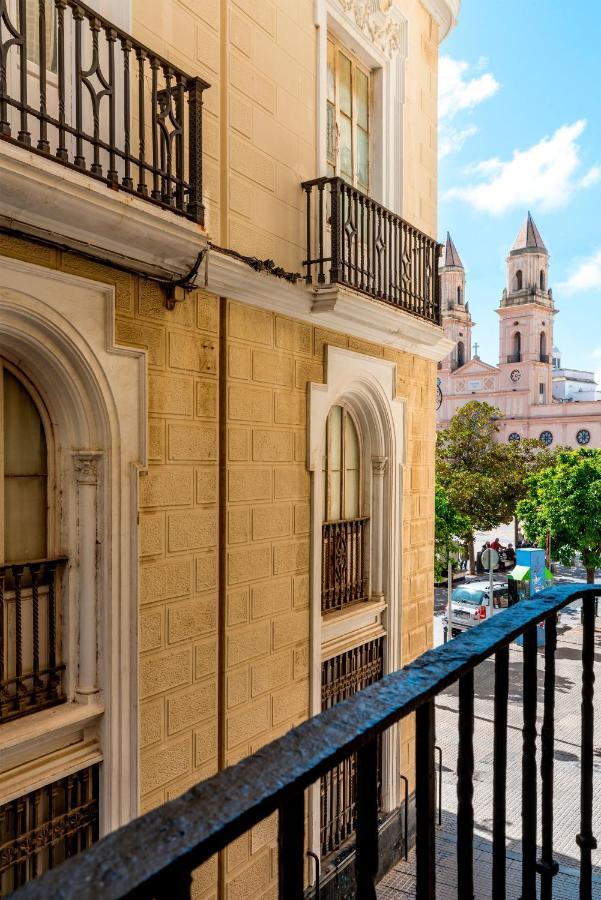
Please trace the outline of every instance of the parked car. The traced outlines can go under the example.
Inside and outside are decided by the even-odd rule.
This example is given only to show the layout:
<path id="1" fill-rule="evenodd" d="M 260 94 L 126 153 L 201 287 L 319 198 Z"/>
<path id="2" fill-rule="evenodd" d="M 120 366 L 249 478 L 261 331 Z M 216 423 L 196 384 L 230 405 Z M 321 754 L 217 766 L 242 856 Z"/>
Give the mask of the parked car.
<path id="1" fill-rule="evenodd" d="M 462 585 L 454 589 L 452 595 L 452 637 L 474 626 L 511 605 L 509 598 L 509 592 L 507 583 L 493 583 L 493 602 L 491 607 L 490 600 L 490 585 L 487 579 Z M 443 619 L 443 624 L 448 628 L 448 604 Z"/>

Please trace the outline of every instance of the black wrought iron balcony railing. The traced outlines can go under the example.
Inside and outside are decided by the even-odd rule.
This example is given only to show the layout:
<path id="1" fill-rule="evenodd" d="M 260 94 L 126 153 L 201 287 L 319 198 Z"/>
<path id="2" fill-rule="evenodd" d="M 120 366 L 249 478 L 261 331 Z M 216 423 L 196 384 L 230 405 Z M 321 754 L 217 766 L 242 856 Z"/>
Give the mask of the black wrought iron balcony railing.
<path id="1" fill-rule="evenodd" d="M 507 356 L 507 362 L 508 364 L 513 363 L 517 363 L 521 362 L 522 358 L 522 356 L 520 352 L 516 352 L 518 353 L 511 354 Z"/>
<path id="2" fill-rule="evenodd" d="M 65 666 L 62 662 L 60 637 L 61 607 L 60 575 L 67 560 L 59 559 L 0 565 L 0 723 L 64 702 L 63 677 Z"/>
<path id="3" fill-rule="evenodd" d="M 554 858 L 554 721 L 555 717 L 557 612 L 578 598 L 583 600 L 581 729 L 579 737 L 580 749 L 580 819 L 575 843 L 580 851 L 580 900 L 592 899 L 593 775 L 595 620 L 594 600 L 601 592 L 601 585 L 558 585 L 540 592 L 535 599 L 522 601 L 444 645 L 427 652 L 405 668 L 387 676 L 305 722 L 262 749 L 101 840 L 89 850 L 22 888 L 17 896 L 23 900 L 115 898 L 190 897 L 193 870 L 271 814 L 278 811 L 278 888 L 280 900 L 303 900 L 305 885 L 305 790 L 356 752 L 356 897 L 375 899 L 378 868 L 378 738 L 391 726 L 415 712 L 416 897 L 420 900 L 434 900 L 436 892 L 435 816 L 435 698 L 456 681 L 459 686 L 457 789 L 457 868 L 462 897 L 474 897 L 474 669 L 484 660 L 494 657 L 494 775 L 492 805 L 492 881 L 483 891 L 496 900 L 507 897 L 507 865 L 506 804 L 508 773 L 507 742 L 509 682 L 509 644 L 523 634 L 522 793 L 521 798 L 522 834 L 521 897 L 535 899 L 539 876 L 545 899 L 551 897 L 553 878 L 557 870 Z M 538 861 L 537 820 L 539 785 L 537 762 L 537 623 L 545 623 L 543 713 L 540 749 L 541 847 Z"/>
<path id="4" fill-rule="evenodd" d="M 368 577 L 365 565 L 366 535 L 369 519 L 365 517 L 324 523 L 322 527 L 322 570 L 321 609 L 323 613 L 341 609 L 367 598 Z"/>
<path id="5" fill-rule="evenodd" d="M 308 284 L 348 286 L 429 321 L 439 324 L 441 320 L 440 289 L 438 263 L 441 247 L 435 240 L 412 226 L 401 218 L 339 177 L 324 177 L 302 183 L 306 195 L 306 240 L 305 279 Z"/>
<path id="6" fill-rule="evenodd" d="M 130 192 L 203 224 L 204 214 L 202 195 L 202 94 L 209 85 L 202 79 L 189 75 L 77 0 L 15 0 L 14 5 L 0 2 L 0 136 L 106 182 L 108 186 Z"/>

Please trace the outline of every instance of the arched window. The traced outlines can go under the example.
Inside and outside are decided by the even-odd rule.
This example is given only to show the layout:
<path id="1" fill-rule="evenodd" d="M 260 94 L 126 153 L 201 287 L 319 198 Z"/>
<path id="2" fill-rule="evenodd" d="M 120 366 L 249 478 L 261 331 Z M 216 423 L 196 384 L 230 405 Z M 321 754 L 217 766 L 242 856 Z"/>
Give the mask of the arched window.
<path id="1" fill-rule="evenodd" d="M 512 353 L 512 362 L 517 362 L 521 361 L 521 333 L 518 331 L 516 331 L 513 336 L 512 345 L 513 346 Z"/>
<path id="2" fill-rule="evenodd" d="M 40 412 L 29 391 L 13 370 L 0 360 L 0 376 L 2 383 L 2 437 L 4 452 L 2 461 L 4 490 L 3 506 L 4 538 L 1 550 L 4 563 L 24 562 L 47 558 L 48 463 L 46 434 Z"/>
<path id="3" fill-rule="evenodd" d="M 459 341 L 457 345 L 457 362 L 459 368 L 465 364 L 465 349 L 463 341 Z"/>
<path id="4" fill-rule="evenodd" d="M 517 269 L 515 279 L 516 277 L 516 290 L 521 290 L 523 285 L 523 278 L 522 271 Z"/>
<path id="5" fill-rule="evenodd" d="M 541 332 L 540 336 L 539 345 L 539 352 L 541 361 L 546 362 L 547 360 L 547 351 L 546 336 L 545 332 Z"/>
<path id="6" fill-rule="evenodd" d="M 540 288 L 541 290 L 545 290 L 545 277 L 544 270 L 541 269 L 539 278 Z"/>
<path id="7" fill-rule="evenodd" d="M 327 421 L 327 445 L 325 465 L 325 521 L 337 521 L 357 518 L 360 514 L 360 480 L 361 474 L 359 438 L 355 423 L 349 409 L 338 404 L 331 408 Z"/>
<path id="8" fill-rule="evenodd" d="M 458 304 L 462 304 L 462 290 L 461 286 L 457 286 L 457 302 Z"/>

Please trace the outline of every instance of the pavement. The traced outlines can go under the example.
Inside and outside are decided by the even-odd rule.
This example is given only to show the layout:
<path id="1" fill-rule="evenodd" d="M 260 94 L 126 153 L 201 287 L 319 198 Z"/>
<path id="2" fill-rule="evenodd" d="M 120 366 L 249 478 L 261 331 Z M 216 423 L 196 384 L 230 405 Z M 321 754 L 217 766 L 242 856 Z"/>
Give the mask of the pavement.
<path id="1" fill-rule="evenodd" d="M 554 851 L 561 870 L 554 880 L 554 900 L 578 897 L 579 850 L 574 839 L 579 828 L 581 657 L 582 632 L 578 602 L 562 611 L 558 628 L 558 646 L 556 656 L 555 761 L 554 774 Z M 475 669 L 475 724 L 474 747 L 475 763 L 474 786 L 476 900 L 491 898 L 494 689 L 494 660 L 487 660 Z M 442 785 L 442 826 L 437 828 L 437 900 L 448 900 L 457 896 L 456 863 L 456 782 L 458 706 L 457 685 L 439 695 L 436 706 L 436 731 L 443 758 Z M 508 898 L 518 898 L 521 890 L 522 648 L 514 644 L 510 649 L 510 692 L 508 706 L 507 860 Z M 593 854 L 594 871 L 593 900 L 601 900 L 601 692 L 601 678 L 597 675 L 595 736 L 593 833 L 597 836 L 600 846 Z M 415 858 L 412 852 L 408 861 L 397 864 L 379 884 L 378 900 L 397 900 L 415 896 Z M 544 674 L 544 651 L 538 650 L 538 735 L 541 727 Z M 583 569 L 561 569 L 556 581 L 584 581 Z M 601 657 L 601 623 L 598 619 L 595 656 L 597 672 Z M 435 633 L 442 641 L 442 629 L 439 616 Z"/>

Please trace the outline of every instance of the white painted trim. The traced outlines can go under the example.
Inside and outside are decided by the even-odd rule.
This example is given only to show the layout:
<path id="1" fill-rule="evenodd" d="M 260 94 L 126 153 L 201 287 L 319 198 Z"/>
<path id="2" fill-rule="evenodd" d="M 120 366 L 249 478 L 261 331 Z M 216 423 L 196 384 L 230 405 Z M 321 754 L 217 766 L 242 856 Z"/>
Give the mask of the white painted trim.
<path id="1" fill-rule="evenodd" d="M 114 287 L 17 260 L 0 257 L 0 353 L 20 369 L 36 386 L 52 422 L 56 447 L 58 493 L 61 498 L 61 518 L 58 548 L 69 560 L 64 580 L 64 655 L 67 666 L 67 698 L 75 700 L 79 650 L 77 623 L 81 613 L 79 584 L 82 540 L 97 539 L 96 578 L 98 624 L 95 645 L 98 701 L 107 711 L 91 730 L 104 760 L 101 805 L 101 829 L 103 834 L 119 826 L 137 814 L 138 733 L 137 726 L 138 603 L 137 510 L 135 499 L 137 468 L 146 465 L 147 446 L 146 351 L 117 346 L 114 339 Z M 74 452 L 93 458 L 102 453 L 102 465 L 95 488 L 96 521 L 83 527 L 78 520 L 78 483 L 72 458 Z M 24 739 L 41 712 L 14 723 L 15 734 L 20 729 Z M 100 707 L 92 705 L 84 708 L 95 715 Z"/>
<path id="2" fill-rule="evenodd" d="M 422 4 L 433 17 L 439 26 L 439 44 L 443 41 L 457 24 L 461 4 L 461 0 L 421 0 Z"/>
<path id="3" fill-rule="evenodd" d="M 200 226 L 183 217 L 123 191 L 112 190 L 97 180 L 48 158 L 7 141 L 0 141 L 0 223 L 36 236 L 50 238 L 104 259 L 123 264 L 141 271 L 171 277 L 175 273 L 182 275 L 189 271 L 199 252 L 207 245 L 207 234 Z"/>
<path id="4" fill-rule="evenodd" d="M 225 296 L 320 327 L 333 329 L 351 336 L 437 361 L 443 359 L 454 348 L 454 343 L 445 336 L 442 327 L 412 315 L 391 305 L 345 288 L 315 291 L 299 283 L 294 285 L 264 273 L 255 272 L 242 262 L 215 251 L 211 251 L 205 269 L 205 287 L 218 296 Z"/>
<path id="5" fill-rule="evenodd" d="M 307 466 L 311 473 L 311 509 L 310 640 L 310 716 L 320 712 L 321 662 L 325 640 L 349 642 L 352 617 L 335 615 L 330 624 L 321 615 L 321 555 L 322 513 L 324 506 L 323 461 L 326 450 L 326 422 L 329 411 L 334 403 L 343 403 L 353 411 L 362 442 L 366 496 L 372 497 L 374 485 L 370 462 L 374 460 L 384 471 L 376 477 L 382 489 L 375 492 L 382 500 L 381 516 L 387 526 L 373 531 L 369 557 L 379 556 L 382 562 L 382 595 L 356 612 L 357 633 L 379 635 L 385 633 L 385 673 L 401 667 L 401 619 L 402 615 L 401 580 L 402 534 L 402 472 L 406 457 L 406 401 L 396 394 L 396 363 L 327 345 L 326 360 L 324 384 L 311 383 L 308 387 L 307 437 Z M 384 809 L 393 809 L 400 803 L 399 787 L 400 744 L 397 728 L 389 730 L 384 740 L 383 779 Z M 316 850 L 319 846 L 319 788 L 310 792 L 309 846 Z M 370 515 L 379 515 L 372 498 Z"/>
<path id="6" fill-rule="evenodd" d="M 102 761 L 102 755 L 97 735 L 90 738 L 81 740 L 71 746 L 64 747 L 20 765 L 10 772 L 0 776 L 0 803 L 5 803 L 96 763 Z M 106 779 L 101 779 L 101 783 L 106 785 Z"/>

